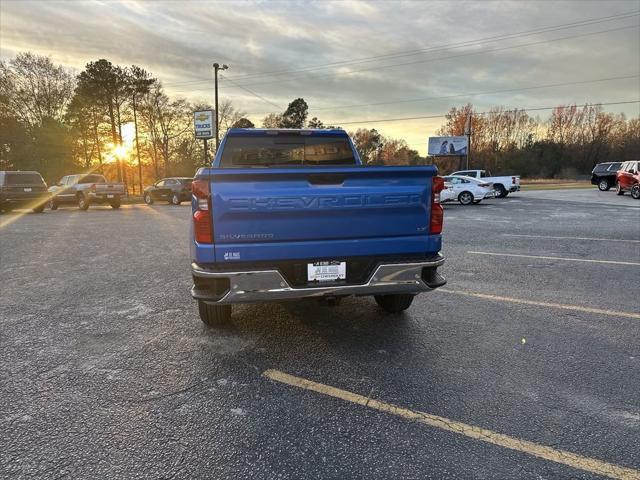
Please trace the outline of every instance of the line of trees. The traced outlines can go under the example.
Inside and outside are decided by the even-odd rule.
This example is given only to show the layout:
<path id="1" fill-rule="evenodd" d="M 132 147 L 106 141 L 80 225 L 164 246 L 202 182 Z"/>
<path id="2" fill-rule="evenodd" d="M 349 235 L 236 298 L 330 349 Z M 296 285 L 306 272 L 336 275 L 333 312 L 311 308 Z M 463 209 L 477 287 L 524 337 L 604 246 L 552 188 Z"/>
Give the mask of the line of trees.
<path id="1" fill-rule="evenodd" d="M 598 105 L 568 105 L 555 107 L 546 120 L 531 116 L 524 110 L 509 110 L 502 107 L 495 107 L 484 113 L 478 113 L 470 103 L 462 107 L 452 107 L 438 133 L 440 135 L 463 135 L 467 118 L 471 114 L 472 140 L 472 166 L 498 171 L 519 173 L 526 177 L 556 178 L 573 178 L 590 173 L 595 164 L 608 161 L 621 161 L 640 158 L 640 117 L 628 119 L 622 114 L 607 113 Z M 458 160 L 439 160 L 445 170 L 458 167 L 449 164 Z"/>
<path id="2" fill-rule="evenodd" d="M 194 138 L 192 111 L 212 108 L 208 104 L 191 102 L 183 98 L 170 98 L 157 78 L 139 66 L 120 66 L 103 59 L 91 62 L 78 74 L 65 67 L 53 64 L 50 58 L 22 52 L 8 62 L 0 61 L 0 169 L 38 170 L 49 183 L 69 173 L 81 171 L 100 171 L 111 180 L 123 180 L 132 192 L 139 192 L 140 187 L 164 176 L 191 175 L 204 159 L 203 142 Z M 471 166 L 532 177 L 572 177 L 587 174 L 597 162 L 640 158 L 640 117 L 628 119 L 623 115 L 604 112 L 601 106 L 557 106 L 546 120 L 531 116 L 525 111 L 494 107 L 489 112 L 478 113 L 471 104 L 451 108 L 437 134 L 444 136 L 463 134 L 468 115 L 472 120 L 472 147 Z M 361 128 L 350 133 L 363 161 L 371 165 L 411 165 L 431 163 L 431 159 L 422 157 L 402 139 L 388 137 L 374 129 Z M 266 115 L 261 124 L 265 128 L 336 128 L 315 117 L 309 118 L 309 106 L 303 98 L 295 98 L 282 113 Z M 253 123 L 229 101 L 221 101 L 219 111 L 221 136 L 230 127 L 254 128 Z M 458 168 L 458 159 L 435 159 L 444 172 Z"/>
<path id="3" fill-rule="evenodd" d="M 102 59 L 88 63 L 83 71 L 76 75 L 69 69 L 53 63 L 50 58 L 23 52 L 7 62 L 0 62 L 0 169 L 38 170 L 50 183 L 64 175 L 80 171 L 99 171 L 113 180 L 124 181 L 132 192 L 160 177 L 174 175 L 193 175 L 195 169 L 204 159 L 203 142 L 193 137 L 193 111 L 212 108 L 207 104 L 190 102 L 183 98 L 172 99 L 166 94 L 160 81 L 138 65 L 123 67 Z M 220 124 L 222 133 L 235 124 L 250 125 L 244 114 L 227 101 L 220 104 Z"/>

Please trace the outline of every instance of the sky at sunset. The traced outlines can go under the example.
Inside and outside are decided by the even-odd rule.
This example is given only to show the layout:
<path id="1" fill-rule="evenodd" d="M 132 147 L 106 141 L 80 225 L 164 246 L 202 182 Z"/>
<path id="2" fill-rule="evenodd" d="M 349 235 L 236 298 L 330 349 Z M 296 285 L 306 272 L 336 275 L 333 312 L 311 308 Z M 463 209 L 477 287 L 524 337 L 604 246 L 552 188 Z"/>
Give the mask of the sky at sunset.
<path id="1" fill-rule="evenodd" d="M 640 1 L 400 2 L 325 1 L 321 2 L 91 1 L 28 1 L 0 0 L 0 55 L 4 61 L 25 50 L 52 57 L 53 61 L 80 71 L 88 61 L 104 58 L 121 65 L 139 64 L 159 78 L 170 95 L 213 103 L 212 62 L 230 65 L 220 82 L 220 97 L 231 101 L 258 125 L 266 113 L 282 111 L 295 97 L 303 97 L 310 105 L 310 115 L 350 130 L 375 127 L 384 134 L 404 138 L 424 155 L 426 140 L 443 122 L 442 117 L 368 123 L 364 121 L 412 117 L 434 117 L 446 113 L 451 106 L 472 102 L 480 112 L 496 105 L 523 108 L 548 107 L 563 103 L 622 102 L 640 99 Z M 639 103 L 605 106 L 605 110 L 639 116 Z M 545 119 L 549 111 L 531 111 Z"/>

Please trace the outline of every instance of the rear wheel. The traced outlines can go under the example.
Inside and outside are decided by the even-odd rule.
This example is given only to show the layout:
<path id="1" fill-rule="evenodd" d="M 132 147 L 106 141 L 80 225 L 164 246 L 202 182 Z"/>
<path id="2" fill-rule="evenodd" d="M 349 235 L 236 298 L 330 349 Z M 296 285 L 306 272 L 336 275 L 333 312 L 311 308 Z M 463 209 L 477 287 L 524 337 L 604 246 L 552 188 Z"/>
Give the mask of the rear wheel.
<path id="1" fill-rule="evenodd" d="M 114 209 L 119 209 L 121 205 L 121 200 L 119 199 L 117 199 L 111 202 L 110 201 L 110 206 Z"/>
<path id="2" fill-rule="evenodd" d="M 601 191 L 608 191 L 611 187 L 610 183 L 609 182 L 606 178 L 602 178 L 604 179 L 600 179 L 598 183 L 598 189 Z"/>
<path id="3" fill-rule="evenodd" d="M 387 312 L 392 313 L 399 313 L 409 308 L 413 301 L 414 295 L 410 294 L 391 294 L 389 295 L 375 295 L 375 301 L 381 308 Z"/>
<path id="4" fill-rule="evenodd" d="M 200 318 L 205 325 L 212 327 L 220 326 L 228 323 L 231 317 L 232 309 L 232 305 L 222 305 L 210 304 L 200 300 L 198 300 L 198 306 Z"/>
<path id="5" fill-rule="evenodd" d="M 43 212 L 45 208 L 45 204 L 42 204 L 32 209 L 34 213 L 41 213 Z"/>
<path id="6" fill-rule="evenodd" d="M 508 193 L 504 187 L 503 185 L 499 184 L 495 185 L 494 184 L 494 189 L 496 192 L 496 197 L 498 198 L 502 198 L 506 197 Z"/>
<path id="7" fill-rule="evenodd" d="M 619 195 L 624 195 L 624 191 L 621 186 L 619 182 L 616 182 L 616 194 Z"/>
<path id="8" fill-rule="evenodd" d="M 460 193 L 458 199 L 459 203 L 463 205 L 469 205 L 474 202 L 474 197 L 472 193 L 467 191 L 463 191 L 465 192 Z"/>
<path id="9" fill-rule="evenodd" d="M 144 201 L 147 205 L 151 205 L 154 203 L 153 199 L 149 193 L 146 193 L 144 196 Z"/>
<path id="10" fill-rule="evenodd" d="M 48 205 L 49 209 L 53 211 L 58 209 L 58 205 L 57 202 L 53 199 L 51 199 L 48 203 Z"/>
<path id="11" fill-rule="evenodd" d="M 78 197 L 78 208 L 81 210 L 86 211 L 89 207 L 89 201 L 85 196 L 84 194 L 79 194 Z"/>
<path id="12" fill-rule="evenodd" d="M 633 186 L 631 190 L 631 194 L 632 198 L 636 199 L 636 200 L 640 199 L 640 184 L 637 184 Z"/>
<path id="13" fill-rule="evenodd" d="M 175 193 L 174 193 L 171 198 L 171 204 L 176 205 L 180 205 L 181 201 L 179 195 Z"/>

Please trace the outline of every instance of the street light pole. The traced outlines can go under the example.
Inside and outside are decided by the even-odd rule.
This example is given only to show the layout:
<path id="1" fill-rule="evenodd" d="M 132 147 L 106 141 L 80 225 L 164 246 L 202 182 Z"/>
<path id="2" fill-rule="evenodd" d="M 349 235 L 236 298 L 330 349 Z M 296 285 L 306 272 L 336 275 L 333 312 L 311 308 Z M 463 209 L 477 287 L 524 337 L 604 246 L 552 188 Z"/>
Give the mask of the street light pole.
<path id="1" fill-rule="evenodd" d="M 218 102 L 218 70 L 225 70 L 229 68 L 226 64 L 221 65 L 217 63 L 213 63 L 214 73 L 215 95 L 215 124 L 216 154 L 217 154 L 219 143 L 219 125 Z"/>

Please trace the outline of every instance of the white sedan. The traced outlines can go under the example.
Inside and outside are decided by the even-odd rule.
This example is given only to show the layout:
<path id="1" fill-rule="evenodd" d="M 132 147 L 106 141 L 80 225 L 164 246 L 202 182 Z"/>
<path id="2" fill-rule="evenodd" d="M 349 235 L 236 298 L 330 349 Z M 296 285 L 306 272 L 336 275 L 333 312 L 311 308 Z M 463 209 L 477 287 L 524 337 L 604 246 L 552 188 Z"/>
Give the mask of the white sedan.
<path id="1" fill-rule="evenodd" d="M 441 193 L 441 202 L 452 201 L 456 200 L 463 205 L 469 205 L 473 203 L 479 203 L 484 199 L 491 198 L 495 198 L 495 191 L 492 184 L 476 178 L 456 175 L 444 176 L 445 184 L 445 188 Z"/>

